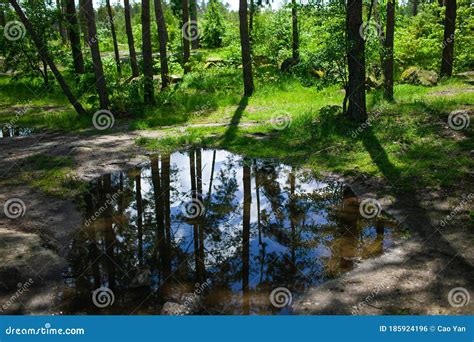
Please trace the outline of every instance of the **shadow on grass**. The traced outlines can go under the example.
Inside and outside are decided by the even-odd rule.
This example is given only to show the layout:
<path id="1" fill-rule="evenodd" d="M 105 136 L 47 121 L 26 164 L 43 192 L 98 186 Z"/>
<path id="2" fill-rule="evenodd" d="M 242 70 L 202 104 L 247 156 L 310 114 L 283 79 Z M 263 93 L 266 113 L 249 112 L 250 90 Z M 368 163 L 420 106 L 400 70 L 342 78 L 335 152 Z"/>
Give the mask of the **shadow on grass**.
<path id="1" fill-rule="evenodd" d="M 248 97 L 244 96 L 241 100 L 236 110 L 233 115 L 228 128 L 224 134 L 223 145 L 228 144 L 233 141 L 236 136 L 238 130 L 238 126 L 242 117 L 243 113 L 245 110 L 248 104 Z"/>

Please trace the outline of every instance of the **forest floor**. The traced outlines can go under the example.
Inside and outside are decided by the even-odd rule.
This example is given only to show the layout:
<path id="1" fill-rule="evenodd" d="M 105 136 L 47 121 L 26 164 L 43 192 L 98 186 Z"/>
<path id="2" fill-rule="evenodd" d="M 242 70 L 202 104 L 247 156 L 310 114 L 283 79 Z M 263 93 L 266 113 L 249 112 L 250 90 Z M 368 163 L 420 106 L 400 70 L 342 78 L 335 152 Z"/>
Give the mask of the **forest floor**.
<path id="1" fill-rule="evenodd" d="M 42 130 L 32 136 L 0 139 L 0 204 L 13 197 L 22 198 L 27 208 L 24 216 L 14 221 L 0 215 L 0 260 L 4 261 L 0 267 L 0 277 L 6 289 L 15 290 L 18 282 L 26 282 L 30 277 L 36 280 L 34 291 L 28 291 L 21 299 L 21 306 L 11 306 L 12 312 L 47 313 L 55 290 L 50 284 L 52 280 L 60 287 L 62 270 L 66 263 L 64 253 L 70 240 L 81 224 L 81 194 L 87 182 L 105 173 L 126 169 L 145 161 L 151 152 L 168 151 L 193 145 L 223 148 L 254 157 L 278 157 L 285 163 L 303 166 L 318 172 L 337 174 L 354 188 L 357 195 L 379 199 L 385 211 L 394 216 L 409 232 L 409 236 L 401 239 L 383 256 L 360 263 L 353 271 L 309 291 L 293 303 L 294 313 L 302 314 L 473 314 L 474 302 L 460 308 L 452 308 L 447 301 L 448 291 L 455 287 L 464 287 L 474 294 L 473 201 L 461 207 L 462 200 L 474 192 L 472 125 L 461 131 L 451 130 L 446 124 L 449 113 L 455 110 L 464 110 L 472 121 L 474 106 L 472 87 L 469 83 L 458 82 L 444 84 L 434 88 L 400 86 L 396 104 L 371 105 L 371 115 L 376 118 L 372 125 L 351 137 L 359 129 L 339 116 L 330 106 L 331 100 L 293 115 L 290 124 L 282 130 L 275 123 L 274 111 L 259 98 L 248 103 L 244 99 L 237 105 L 230 105 L 216 113 L 173 125 L 137 130 L 143 123 L 121 121 L 111 130 L 104 132 L 80 129 L 72 132 Z M 28 122 L 51 122 L 44 111 L 49 111 L 57 118 L 57 106 L 44 106 L 33 110 Z M 19 105 L 4 101 L 0 116 L 6 123 Z M 444 228 L 439 224 L 448 217 L 452 217 Z M 0 300 L 8 299 L 12 292 L 6 291 Z M 291 115 L 291 94 L 287 94 L 289 111 Z M 151 118 L 140 119 L 149 125 Z M 29 103 L 29 108 L 40 105 Z"/>

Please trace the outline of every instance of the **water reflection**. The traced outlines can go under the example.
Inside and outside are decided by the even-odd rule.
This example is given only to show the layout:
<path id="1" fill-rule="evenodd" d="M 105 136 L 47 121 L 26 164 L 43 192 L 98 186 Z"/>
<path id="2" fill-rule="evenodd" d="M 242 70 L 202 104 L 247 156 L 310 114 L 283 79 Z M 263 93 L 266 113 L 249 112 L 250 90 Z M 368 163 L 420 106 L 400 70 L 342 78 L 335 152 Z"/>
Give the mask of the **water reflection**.
<path id="1" fill-rule="evenodd" d="M 0 130 L 0 139 L 5 138 L 23 136 L 28 136 L 32 134 L 33 130 L 30 128 L 26 128 L 7 125 L 6 126 L 2 126 Z"/>
<path id="2" fill-rule="evenodd" d="M 189 151 L 151 157 L 149 164 L 139 169 L 106 175 L 91 184 L 91 190 L 86 199 L 86 221 L 71 245 L 68 268 L 65 272 L 66 288 L 62 295 L 61 311 L 67 313 L 89 312 L 94 313 L 150 314 L 158 313 L 166 302 L 190 305 L 186 299 L 199 288 L 191 312 L 199 314 L 269 314 L 290 313 L 288 309 L 272 307 L 268 296 L 274 288 L 284 286 L 291 290 L 294 295 L 352 269 L 359 260 L 381 254 L 391 243 L 391 222 L 382 218 L 372 221 L 363 220 L 358 214 L 358 200 L 349 188 L 340 183 L 315 179 L 310 173 L 269 160 L 247 159 L 225 151 L 196 149 Z M 91 302 L 91 292 L 102 286 L 110 288 L 116 296 L 113 306 L 99 310 Z"/>

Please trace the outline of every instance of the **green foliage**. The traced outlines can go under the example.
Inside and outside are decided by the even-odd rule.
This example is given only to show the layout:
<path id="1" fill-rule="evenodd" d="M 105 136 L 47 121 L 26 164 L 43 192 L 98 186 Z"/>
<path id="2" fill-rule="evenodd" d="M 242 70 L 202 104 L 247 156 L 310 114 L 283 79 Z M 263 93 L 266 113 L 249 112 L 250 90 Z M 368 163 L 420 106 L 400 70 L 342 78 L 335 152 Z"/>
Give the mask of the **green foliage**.
<path id="1" fill-rule="evenodd" d="M 222 47 L 223 43 L 223 38 L 225 34 L 225 27 L 223 23 L 224 20 L 223 15 L 224 8 L 223 7 L 219 0 L 210 0 L 207 10 L 204 16 L 203 33 L 201 38 L 201 42 L 204 47 L 211 48 L 217 48 Z"/>

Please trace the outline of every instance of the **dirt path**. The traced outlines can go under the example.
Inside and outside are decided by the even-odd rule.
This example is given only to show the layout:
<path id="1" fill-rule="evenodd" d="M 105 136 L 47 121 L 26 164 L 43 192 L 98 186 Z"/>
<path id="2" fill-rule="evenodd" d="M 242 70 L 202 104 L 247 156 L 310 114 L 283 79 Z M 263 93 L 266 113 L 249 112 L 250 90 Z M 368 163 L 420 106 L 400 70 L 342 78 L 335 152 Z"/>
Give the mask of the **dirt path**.
<path id="1" fill-rule="evenodd" d="M 399 242 L 384 256 L 361 263 L 357 268 L 337 279 L 310 290 L 303 296 L 293 299 L 293 311 L 299 314 L 467 314 L 474 314 L 473 299 L 468 306 L 452 309 L 447 300 L 449 290 L 456 287 L 464 287 L 474 297 L 474 253 L 472 246 L 474 241 L 472 228 L 463 226 L 461 222 L 468 222 L 465 208 L 444 227 L 440 229 L 440 223 L 459 203 L 461 196 L 473 192 L 472 184 L 460 184 L 449 193 L 434 191 L 389 198 L 378 197 L 384 192 L 385 183 L 374 179 L 346 179 L 354 188 L 355 192 L 363 197 L 378 198 L 386 211 L 393 215 L 411 231 L 411 238 Z M 44 285 L 54 283 L 59 287 L 62 281 L 61 271 L 66 264 L 64 252 L 81 223 L 81 212 L 71 200 L 54 199 L 24 185 L 16 186 L 2 186 L 0 194 L 1 205 L 11 198 L 19 198 L 24 201 L 26 209 L 25 216 L 15 219 L 8 219 L 0 209 L 0 260 L 6 260 L 0 267 L 0 303 L 12 302 L 3 312 L 10 313 L 49 313 L 56 287 Z M 135 139 L 141 136 L 161 137 L 163 132 L 120 132 L 108 135 L 96 136 L 48 134 L 19 138 L 0 140 L 0 179 L 11 178 L 20 173 L 27 157 L 38 155 L 73 158 L 74 169 L 79 179 L 88 181 L 102 174 L 134 166 L 146 160 L 146 153 L 134 144 Z M 10 300 L 17 290 L 29 282 L 31 278 L 33 282 L 31 288 L 18 299 Z"/>

